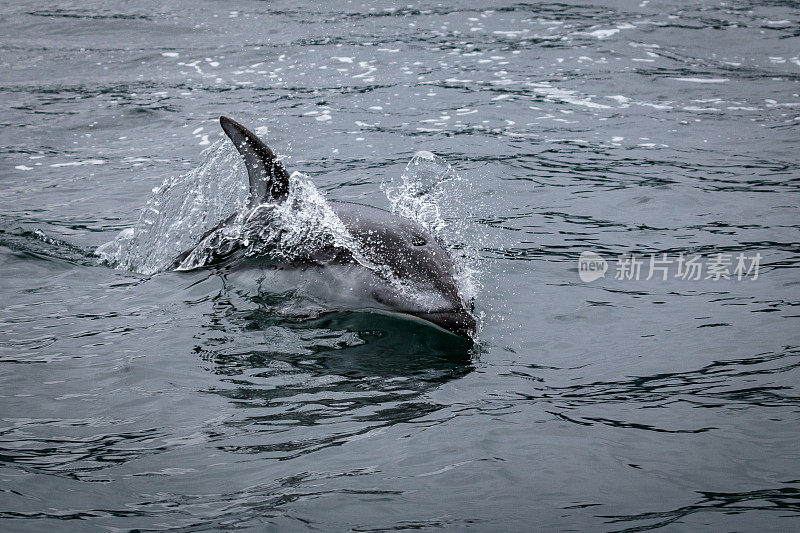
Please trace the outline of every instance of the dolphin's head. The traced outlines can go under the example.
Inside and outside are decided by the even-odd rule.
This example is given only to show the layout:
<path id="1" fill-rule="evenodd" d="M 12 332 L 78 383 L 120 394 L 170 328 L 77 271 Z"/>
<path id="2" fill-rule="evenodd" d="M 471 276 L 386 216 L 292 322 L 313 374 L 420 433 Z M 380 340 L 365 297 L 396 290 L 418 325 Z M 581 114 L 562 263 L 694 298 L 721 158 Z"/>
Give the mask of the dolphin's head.
<path id="1" fill-rule="evenodd" d="M 471 339 L 476 331 L 476 321 L 471 311 L 472 303 L 464 301 L 460 296 L 456 279 L 456 267 L 449 251 L 419 223 L 377 208 L 344 202 L 333 202 L 332 206 L 350 234 L 356 239 L 361 249 L 372 262 L 387 268 L 400 285 L 386 284 L 376 284 L 372 291 L 372 297 L 379 307 L 414 316 L 459 336 Z"/>

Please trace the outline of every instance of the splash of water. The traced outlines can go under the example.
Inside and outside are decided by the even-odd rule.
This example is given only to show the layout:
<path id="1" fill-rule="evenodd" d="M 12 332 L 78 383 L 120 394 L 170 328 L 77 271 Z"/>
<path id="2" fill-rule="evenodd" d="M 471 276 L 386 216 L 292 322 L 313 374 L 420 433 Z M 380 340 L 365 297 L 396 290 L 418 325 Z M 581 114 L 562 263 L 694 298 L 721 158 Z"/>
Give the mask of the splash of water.
<path id="1" fill-rule="evenodd" d="M 289 191 L 286 199 L 279 203 L 263 203 L 241 214 L 231 223 L 208 235 L 178 266 L 177 270 L 190 270 L 211 264 L 219 252 L 239 247 L 246 257 L 263 257 L 276 260 L 291 261 L 308 258 L 315 252 L 327 248 L 349 251 L 358 257 L 362 257 L 360 248 L 323 196 L 306 175 L 295 171 L 289 178 Z"/>
<path id="2" fill-rule="evenodd" d="M 133 227 L 122 231 L 114 240 L 99 247 L 96 251 L 102 261 L 117 268 L 149 275 L 163 269 L 177 256 L 197 243 L 201 236 L 230 214 L 243 211 L 248 201 L 248 189 L 245 181 L 241 179 L 243 165 L 240 157 L 226 140 L 220 139 L 201 153 L 204 163 L 184 174 L 169 177 L 158 187 L 153 190 L 153 194 L 142 211 L 137 223 Z"/>

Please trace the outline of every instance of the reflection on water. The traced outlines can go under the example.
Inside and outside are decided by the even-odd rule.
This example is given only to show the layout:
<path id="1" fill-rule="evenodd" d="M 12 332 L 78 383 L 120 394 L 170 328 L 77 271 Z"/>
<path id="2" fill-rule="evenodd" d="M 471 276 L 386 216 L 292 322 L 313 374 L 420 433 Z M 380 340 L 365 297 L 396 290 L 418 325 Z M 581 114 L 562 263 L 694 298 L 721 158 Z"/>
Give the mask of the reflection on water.
<path id="1" fill-rule="evenodd" d="M 426 392 L 449 381 L 463 377 L 474 369 L 471 360 L 473 345 L 458 337 L 407 319 L 366 312 L 332 313 L 314 320 L 281 318 L 260 308 L 240 312 L 227 299 L 217 299 L 210 327 L 195 350 L 210 366 L 209 371 L 222 376 L 208 392 L 222 396 L 242 410 L 225 423 L 231 427 L 224 441 L 217 445 L 227 451 L 265 454 L 270 457 L 287 459 L 327 447 L 340 445 L 385 426 L 409 422 L 435 412 L 445 406 L 426 400 Z M 266 296 L 262 295 L 255 300 L 263 302 Z"/>

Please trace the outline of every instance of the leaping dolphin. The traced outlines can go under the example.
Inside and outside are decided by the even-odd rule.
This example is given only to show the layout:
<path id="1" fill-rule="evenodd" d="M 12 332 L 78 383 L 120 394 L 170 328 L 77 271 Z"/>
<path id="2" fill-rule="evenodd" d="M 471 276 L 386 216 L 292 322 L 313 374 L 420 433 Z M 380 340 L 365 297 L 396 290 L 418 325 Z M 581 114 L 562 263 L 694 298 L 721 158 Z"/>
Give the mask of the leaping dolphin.
<path id="1" fill-rule="evenodd" d="M 475 335 L 476 321 L 471 311 L 472 302 L 465 301 L 459 296 L 454 259 L 438 239 L 417 222 L 381 209 L 355 203 L 331 200 L 327 203 L 363 256 L 344 246 L 326 242 L 300 259 L 280 260 L 255 257 L 247 251 L 247 239 L 230 238 L 232 224 L 243 224 L 251 235 L 269 234 L 268 242 L 280 244 L 281 231 L 271 231 L 270 226 L 276 208 L 283 206 L 290 194 L 290 174 L 276 156 L 254 133 L 230 118 L 222 116 L 219 123 L 243 158 L 249 178 L 249 204 L 247 213 L 234 214 L 206 233 L 195 246 L 178 256 L 172 264 L 174 270 L 187 270 L 208 266 L 221 266 L 233 271 L 257 269 L 275 291 L 300 284 L 306 292 L 332 310 L 364 311 L 371 310 L 400 314 L 422 320 L 469 340 Z"/>

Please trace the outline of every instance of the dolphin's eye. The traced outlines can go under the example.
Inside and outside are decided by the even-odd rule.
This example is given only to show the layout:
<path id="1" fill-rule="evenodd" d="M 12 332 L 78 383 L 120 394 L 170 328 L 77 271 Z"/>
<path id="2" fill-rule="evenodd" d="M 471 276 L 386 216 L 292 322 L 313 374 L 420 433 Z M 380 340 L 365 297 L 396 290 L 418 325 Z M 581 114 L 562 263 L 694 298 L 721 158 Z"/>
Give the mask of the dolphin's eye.
<path id="1" fill-rule="evenodd" d="M 411 241 L 412 245 L 417 246 L 423 246 L 427 244 L 427 242 L 425 238 L 421 236 L 412 234 L 411 239 Z"/>

